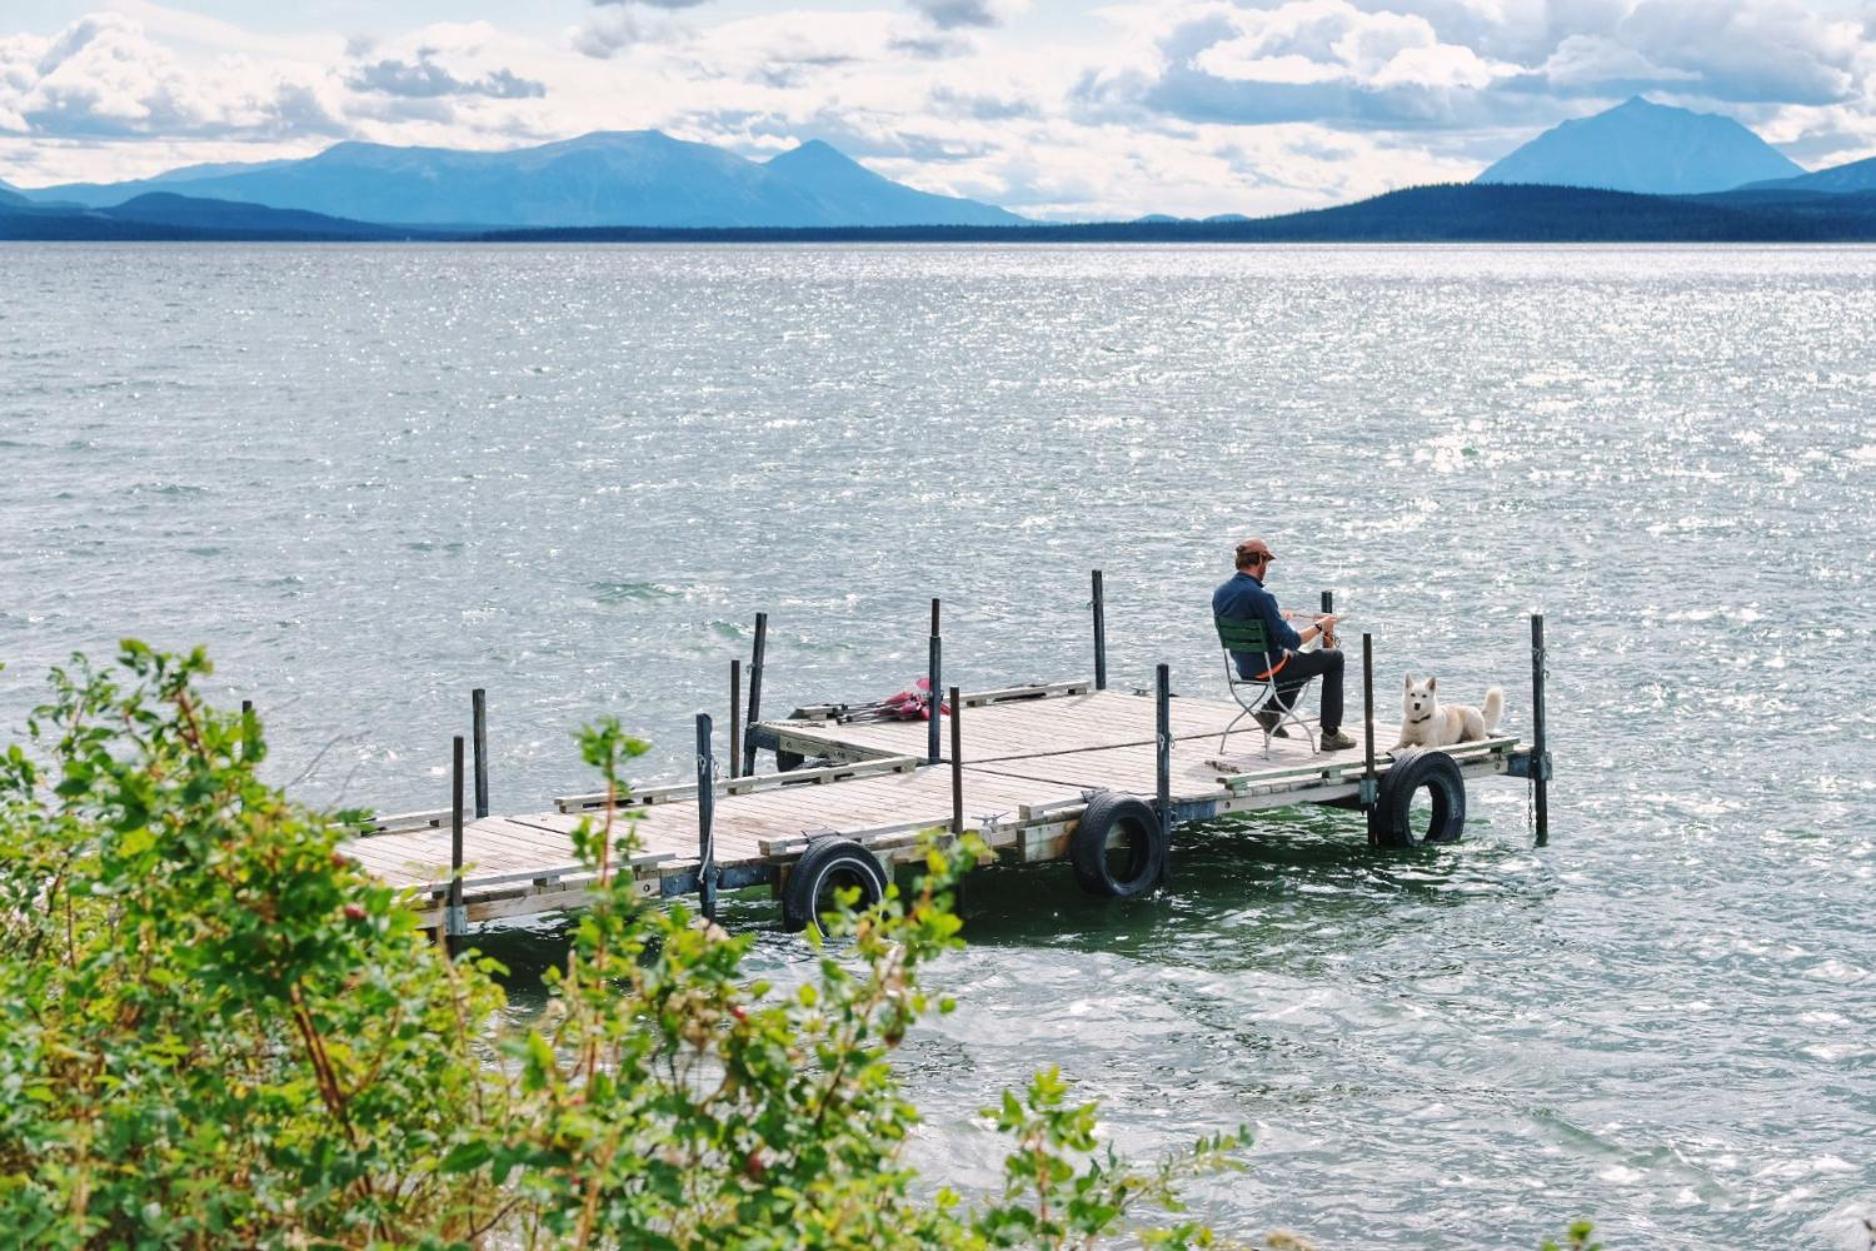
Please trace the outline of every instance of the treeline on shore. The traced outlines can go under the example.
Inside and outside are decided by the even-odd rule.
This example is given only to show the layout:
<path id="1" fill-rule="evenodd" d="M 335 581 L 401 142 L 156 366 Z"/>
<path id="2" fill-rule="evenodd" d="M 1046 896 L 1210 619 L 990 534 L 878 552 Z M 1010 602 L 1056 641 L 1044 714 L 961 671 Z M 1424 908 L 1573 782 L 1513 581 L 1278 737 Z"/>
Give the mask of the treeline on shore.
<path id="1" fill-rule="evenodd" d="M 48 241 L 595 243 L 956 243 L 960 244 L 1505 243 L 1876 243 L 1876 193 L 1834 194 L 1798 191 L 1737 191 L 1697 196 L 1655 196 L 1558 186 L 1454 184 L 1404 189 L 1348 205 L 1258 219 L 1191 221 L 1165 219 L 1044 225 L 761 228 L 582 227 L 509 229 L 443 228 L 359 222 L 312 213 L 160 193 L 106 209 L 63 208 L 0 200 L 0 239 Z"/>

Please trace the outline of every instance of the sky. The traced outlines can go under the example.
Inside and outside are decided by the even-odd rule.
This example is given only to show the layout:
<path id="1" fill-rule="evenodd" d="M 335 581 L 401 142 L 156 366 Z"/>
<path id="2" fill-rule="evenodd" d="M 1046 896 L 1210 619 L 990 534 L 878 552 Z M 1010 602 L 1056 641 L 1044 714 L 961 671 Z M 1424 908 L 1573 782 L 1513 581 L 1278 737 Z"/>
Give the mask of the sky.
<path id="1" fill-rule="evenodd" d="M 1876 154 L 1876 0 L 1147 0 L 1081 4 L 1067 0 L 504 0 L 0 0 L 0 180 L 23 186 L 142 177 L 184 164 L 304 157 L 342 140 L 485 149 L 520 147 L 598 130 L 656 129 L 758 159 L 821 138 L 881 173 L 927 190 L 983 199 L 1041 219 L 1282 212 L 1346 201 L 1405 185 L 1464 179 L 1557 121 L 1597 112 L 1633 95 L 1734 117 L 1813 169 Z"/>

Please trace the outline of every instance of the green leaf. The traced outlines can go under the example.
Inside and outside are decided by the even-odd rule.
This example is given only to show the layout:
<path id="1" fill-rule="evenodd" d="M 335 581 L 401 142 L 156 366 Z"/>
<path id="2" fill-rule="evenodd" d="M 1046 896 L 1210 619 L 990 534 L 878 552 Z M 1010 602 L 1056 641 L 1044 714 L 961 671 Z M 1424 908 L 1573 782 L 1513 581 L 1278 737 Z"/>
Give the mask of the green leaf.
<path id="1" fill-rule="evenodd" d="M 493 1158 L 493 1151 L 489 1144 L 480 1140 L 470 1140 L 456 1145 L 445 1155 L 439 1167 L 442 1172 L 450 1174 L 467 1173 L 481 1168 Z"/>

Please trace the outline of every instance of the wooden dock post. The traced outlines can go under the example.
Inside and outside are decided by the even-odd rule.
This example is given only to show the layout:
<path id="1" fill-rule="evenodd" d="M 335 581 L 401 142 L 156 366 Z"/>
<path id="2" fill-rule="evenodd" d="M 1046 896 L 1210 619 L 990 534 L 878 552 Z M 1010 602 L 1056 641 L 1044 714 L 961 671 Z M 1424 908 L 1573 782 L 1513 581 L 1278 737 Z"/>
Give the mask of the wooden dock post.
<path id="1" fill-rule="evenodd" d="M 941 602 L 937 597 L 931 600 L 931 627 L 929 651 L 928 690 L 929 699 L 928 762 L 934 765 L 941 760 L 941 733 L 940 720 L 942 703 L 940 618 Z"/>
<path id="2" fill-rule="evenodd" d="M 713 823 L 715 802 L 712 719 L 706 712 L 696 715 L 697 773 L 697 804 L 699 828 L 699 859 L 698 876 L 701 911 L 706 920 L 714 921 L 716 916 L 717 890 L 717 872 L 713 834 Z"/>
<path id="3" fill-rule="evenodd" d="M 743 775 L 753 774 L 755 770 L 755 729 L 760 720 L 761 687 L 764 668 L 768 616 L 766 612 L 757 612 L 749 680 L 748 710 L 743 729 L 744 739 L 741 749 L 743 753 Z"/>
<path id="4" fill-rule="evenodd" d="M 1155 691 L 1157 724 L 1156 743 L 1156 795 L 1162 828 L 1169 838 L 1173 827 L 1171 804 L 1171 770 L 1172 736 L 1170 724 L 1170 688 L 1169 665 L 1162 663 L 1157 666 Z"/>
<path id="5" fill-rule="evenodd" d="M 742 753 L 741 704 L 742 663 L 740 658 L 732 658 L 730 665 L 730 733 L 728 737 L 729 757 L 729 776 L 733 779 L 739 777 Z"/>
<path id="6" fill-rule="evenodd" d="M 490 815 L 486 713 L 486 690 L 475 687 L 472 691 L 472 732 L 474 776 L 474 816 L 479 820 Z"/>
<path id="7" fill-rule="evenodd" d="M 960 837 L 964 831 L 963 786 L 963 768 L 961 738 L 961 715 L 962 699 L 960 689 L 952 686 L 949 691 L 949 702 L 951 709 L 951 768 L 952 834 Z"/>
<path id="8" fill-rule="evenodd" d="M 1107 665 L 1105 627 L 1103 571 L 1096 569 L 1092 571 L 1092 598 L 1091 602 L 1094 652 L 1094 684 L 1097 691 L 1106 690 Z"/>
<path id="9" fill-rule="evenodd" d="M 257 735 L 257 728 L 253 711 L 253 701 L 244 698 L 241 703 L 241 753 L 244 763 L 250 763 L 254 760 Z"/>
<path id="10" fill-rule="evenodd" d="M 1374 796 L 1366 794 L 1367 784 L 1371 784 L 1376 776 L 1376 765 L 1374 733 L 1373 642 L 1371 633 L 1364 632 L 1362 637 L 1363 653 L 1363 690 L 1365 733 L 1364 803 L 1374 803 Z"/>
<path id="11" fill-rule="evenodd" d="M 465 809 L 464 764 L 464 737 L 455 735 L 453 742 L 451 851 L 451 877 L 447 892 L 444 917 L 445 949 L 450 957 L 454 957 L 467 928 L 466 911 L 463 905 L 464 824 Z"/>
<path id="12" fill-rule="evenodd" d="M 1371 633 L 1364 632 L 1362 636 L 1363 694 L 1365 733 L 1365 765 L 1360 787 L 1359 799 L 1363 807 L 1370 812 L 1369 840 L 1372 845 L 1379 842 L 1372 814 L 1378 799 L 1378 780 L 1376 770 L 1373 665 L 1373 641 Z"/>
<path id="13" fill-rule="evenodd" d="M 1548 845 L 1548 816 L 1547 793 L 1550 774 L 1550 761 L 1548 756 L 1545 696 L 1546 662 L 1543 615 L 1539 613 L 1531 616 L 1533 725 L 1530 769 L 1535 815 L 1535 844 L 1540 847 Z"/>

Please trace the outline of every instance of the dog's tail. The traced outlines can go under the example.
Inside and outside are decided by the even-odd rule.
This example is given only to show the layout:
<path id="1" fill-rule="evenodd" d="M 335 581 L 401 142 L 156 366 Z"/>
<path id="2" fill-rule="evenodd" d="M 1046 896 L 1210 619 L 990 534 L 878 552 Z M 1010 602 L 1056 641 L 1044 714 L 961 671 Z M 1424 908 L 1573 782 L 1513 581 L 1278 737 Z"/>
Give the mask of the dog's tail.
<path id="1" fill-rule="evenodd" d="M 1486 692 L 1481 712 L 1482 718 L 1487 735 L 1492 734 L 1496 729 L 1504 711 L 1504 693 L 1501 687 L 1493 686 Z"/>

